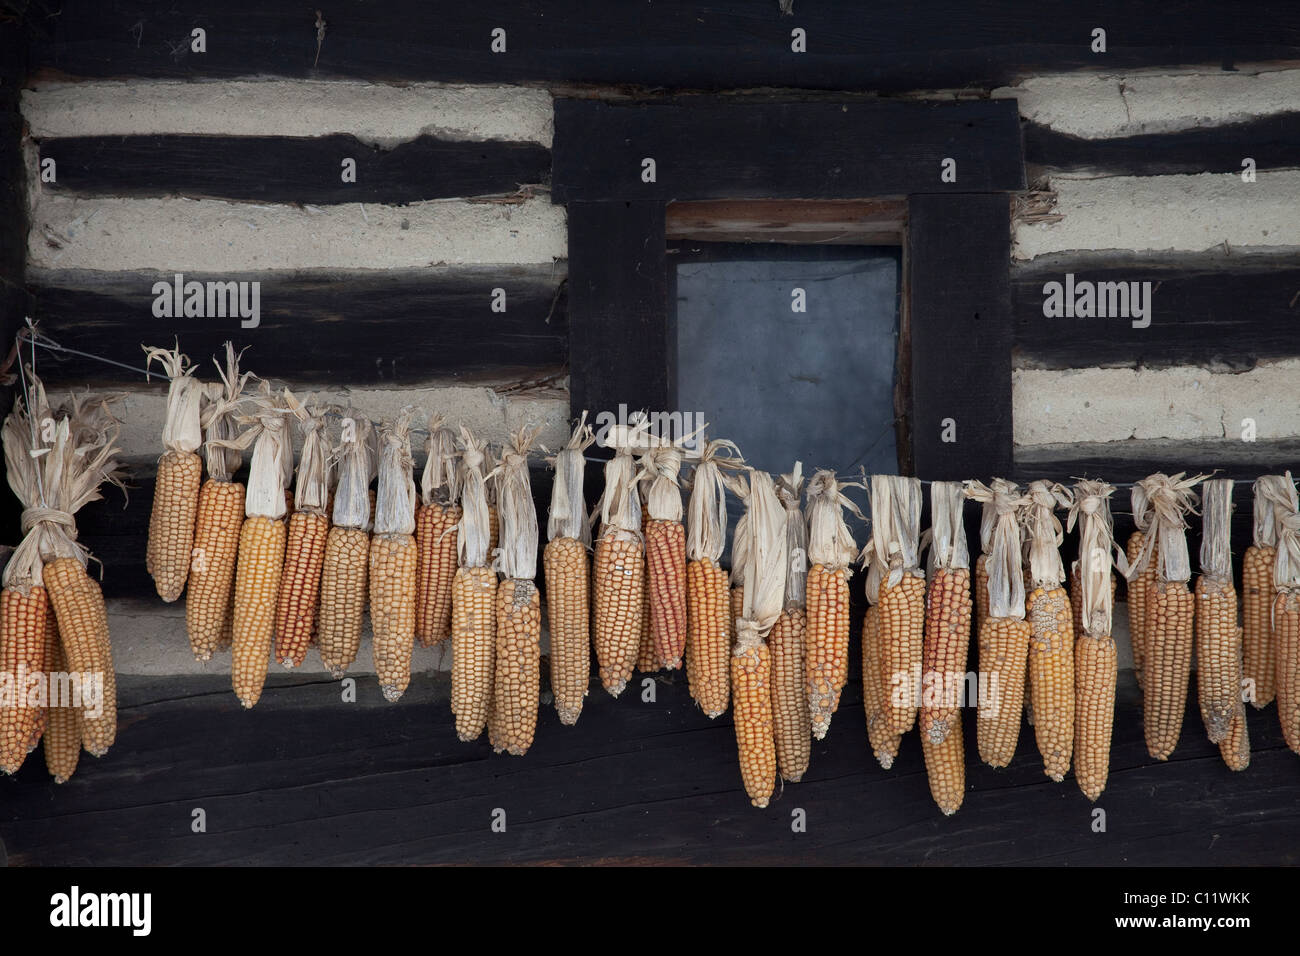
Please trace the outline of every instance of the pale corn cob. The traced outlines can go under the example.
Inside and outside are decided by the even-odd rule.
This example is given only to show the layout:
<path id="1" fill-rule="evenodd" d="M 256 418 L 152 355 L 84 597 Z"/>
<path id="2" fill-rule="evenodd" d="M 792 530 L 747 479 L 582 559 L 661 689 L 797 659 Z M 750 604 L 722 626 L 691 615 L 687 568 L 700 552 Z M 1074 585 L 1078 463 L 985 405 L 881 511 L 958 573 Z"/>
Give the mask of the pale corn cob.
<path id="1" fill-rule="evenodd" d="M 82 680 L 102 680 L 102 705 L 97 716 L 81 710 L 84 748 L 93 756 L 103 756 L 113 744 L 116 736 L 116 684 L 105 604 L 99 584 L 91 579 L 78 559 L 61 557 L 47 563 L 43 571 L 44 582 L 54 612 L 68 669 L 82 675 Z"/>
<path id="2" fill-rule="evenodd" d="M 1075 640 L 1075 691 L 1076 699 L 1074 761 L 1075 776 L 1081 791 L 1094 803 L 1105 788 L 1108 776 L 1110 744 L 1113 725 L 1117 668 L 1117 652 L 1114 640 L 1109 635 L 1098 637 L 1084 634 Z"/>
<path id="3" fill-rule="evenodd" d="M 1044 771 L 1053 781 L 1060 782 L 1069 770 L 1073 751 L 1075 714 L 1074 638 L 1067 591 L 1059 586 L 1048 590 L 1038 586 L 1030 595 L 1027 602 L 1027 616 L 1031 629 L 1031 640 L 1028 654 L 1030 675 L 1029 691 L 1034 701 L 1036 743 L 1044 764 Z"/>
<path id="4" fill-rule="evenodd" d="M 941 743 L 954 725 L 960 724 L 960 702 L 947 696 L 964 677 L 971 633 L 972 606 L 969 569 L 962 567 L 941 567 L 936 570 L 930 585 L 927 605 L 922 673 L 941 685 L 943 698 L 934 705 L 926 705 L 924 701 L 919 713 L 921 736 L 933 744 Z"/>
<path id="5" fill-rule="evenodd" d="M 222 644 L 222 635 L 232 626 L 232 599 L 240 528 L 244 517 L 245 489 L 242 483 L 210 479 L 201 486 L 195 529 L 194 548 L 186 598 L 186 622 L 191 648 L 196 660 L 207 661 Z"/>
<path id="6" fill-rule="evenodd" d="M 1219 744 L 1221 756 L 1225 764 L 1230 770 L 1238 772 L 1249 768 L 1251 750 L 1244 704 L 1234 716 L 1230 724 L 1228 735 Z"/>
<path id="7" fill-rule="evenodd" d="M 498 752 L 505 751 L 513 755 L 524 755 L 532 744 L 536 728 L 540 696 L 540 640 L 541 622 L 539 593 L 531 581 L 508 578 L 499 585 L 497 593 L 495 673 L 493 683 L 493 719 L 497 726 L 493 748 Z"/>
<path id="8" fill-rule="evenodd" d="M 251 515 L 245 518 L 240 534 L 232 619 L 232 687 L 244 708 L 254 707 L 261 696 L 274 644 L 274 621 L 285 552 L 287 527 L 281 518 L 261 515 Z"/>
<path id="9" fill-rule="evenodd" d="M 1024 674 L 1031 636 L 1031 627 L 1028 621 L 1020 619 L 989 617 L 979 635 L 979 669 L 989 675 L 990 691 L 988 704 L 981 698 L 977 727 L 977 742 L 981 760 L 993 767 L 1007 767 L 1014 755 L 1019 735 L 1024 694 Z"/>
<path id="10" fill-rule="evenodd" d="M 1227 737 L 1233 719 L 1241 702 L 1241 630 L 1237 625 L 1237 608 L 1236 595 L 1230 579 L 1219 581 L 1203 574 L 1197 579 L 1194 621 L 1196 645 L 1198 701 L 1209 741 L 1218 744 Z"/>
<path id="11" fill-rule="evenodd" d="M 1262 709 L 1274 700 L 1276 693 L 1276 647 L 1271 618 L 1274 594 L 1272 569 L 1276 556 L 1276 549 L 1271 547 L 1258 547 L 1251 545 L 1243 556 L 1242 590 L 1243 643 L 1244 649 L 1243 678 L 1253 682 L 1252 703 L 1256 709 Z"/>
<path id="12" fill-rule="evenodd" d="M 882 676 L 886 698 L 886 716 L 891 732 L 901 735 L 912 729 L 915 723 L 919 704 L 911 690 L 915 679 L 921 672 L 923 651 L 925 612 L 925 579 L 917 574 L 904 574 L 900 581 L 892 587 L 882 581 L 879 603 L 881 616 Z"/>
<path id="13" fill-rule="evenodd" d="M 1180 736 L 1190 677 L 1193 638 L 1194 599 L 1185 581 L 1179 582 L 1157 580 L 1148 588 L 1146 614 L 1146 676 L 1144 686 L 1144 722 L 1148 752 L 1156 760 L 1166 760 L 1176 747 Z"/>
<path id="14" fill-rule="evenodd" d="M 71 706 L 54 706 L 51 701 L 44 738 L 44 756 L 47 769 L 56 784 L 66 783 L 76 771 L 82 747 L 82 725 L 83 719 L 81 709 Z M 51 672 L 65 672 L 68 667 L 58 635 L 54 615 L 50 614 L 47 619 L 47 628 L 54 631 L 53 654 L 48 665 Z"/>
<path id="15" fill-rule="evenodd" d="M 640 646 L 645 598 L 645 559 L 640 527 L 641 507 L 637 492 L 637 480 L 632 450 L 640 440 L 640 429 L 612 429 L 607 443 L 615 449 L 615 456 L 605 465 L 605 486 L 601 501 L 601 535 L 596 545 L 593 571 L 594 587 L 595 649 L 602 686 L 613 696 L 620 696 L 631 678 Z"/>
<path id="16" fill-rule="evenodd" d="M 1148 640 L 1146 613 L 1148 605 L 1148 594 L 1155 579 L 1158 553 L 1152 546 L 1148 565 L 1139 575 L 1128 581 L 1127 598 L 1130 637 L 1135 677 L 1140 688 L 1144 685 L 1146 655 Z M 1146 536 L 1142 531 L 1136 531 L 1129 537 L 1126 549 L 1126 556 L 1130 566 L 1134 563 L 1145 546 Z"/>
<path id="17" fill-rule="evenodd" d="M 806 611 L 798 607 L 784 610 L 773 627 L 769 640 L 771 667 L 773 728 L 779 769 L 783 780 L 799 782 L 807 769 L 811 753 L 810 721 L 805 686 L 806 662 Z"/>
<path id="18" fill-rule="evenodd" d="M 864 710 L 865 714 L 869 741 L 874 755 L 884 770 L 890 769 L 899 752 L 901 737 L 890 729 L 887 714 L 881 663 L 883 650 L 881 646 L 879 621 L 880 607 L 873 603 L 867 609 L 864 616 L 862 636 Z"/>
<path id="19" fill-rule="evenodd" d="M 690 562 L 687 567 L 688 589 L 688 639 L 686 651 L 686 667 L 691 697 L 708 717 L 715 718 L 728 710 L 730 699 L 730 654 L 734 617 L 726 572 L 707 558 Z"/>
<path id="20" fill-rule="evenodd" d="M 959 809 L 964 799 L 965 783 L 965 761 L 961 720 L 956 719 L 941 742 L 933 742 L 926 734 L 921 735 L 922 750 L 931 794 L 936 804 L 944 815 L 951 816 Z"/>
<path id="21" fill-rule="evenodd" d="M 435 646 L 446 640 L 450 634 L 452 582 L 458 565 L 457 528 L 461 518 L 461 507 L 455 503 L 459 494 L 454 433 L 444 426 L 440 416 L 430 418 L 426 462 L 421 481 L 421 505 L 417 511 L 415 533 L 417 545 L 416 638 L 423 647 Z"/>
<path id="22" fill-rule="evenodd" d="M 742 584 L 730 588 L 728 593 L 729 599 L 729 611 L 730 615 L 728 637 L 728 656 L 737 639 L 736 623 L 742 613 L 744 598 L 744 588 Z"/>
<path id="23" fill-rule="evenodd" d="M 544 552 L 544 560 L 551 652 L 551 688 L 560 722 L 568 727 L 577 723 L 588 688 L 590 669 L 589 618 L 589 559 L 582 541 L 572 537 L 557 537 L 550 540 Z"/>
<path id="24" fill-rule="evenodd" d="M 377 533 L 371 537 L 368 569 L 369 601 L 373 632 L 374 660 L 377 675 L 384 698 L 391 702 L 400 699 L 409 685 L 415 628 L 415 592 L 417 549 L 413 534 Z"/>
<path id="25" fill-rule="evenodd" d="M 368 578 L 370 535 L 364 529 L 336 526 L 329 529 L 323 561 L 318 634 L 318 648 L 322 662 L 335 679 L 339 679 L 356 659 L 361 643 L 366 597 L 369 589 Z"/>
<path id="26" fill-rule="evenodd" d="M 461 565 L 453 582 L 452 628 L 453 661 L 451 707 L 455 715 L 458 736 L 461 741 L 467 742 L 477 739 L 484 731 L 493 697 L 492 681 L 494 675 L 497 575 L 488 567 L 468 567 Z"/>
<path id="27" fill-rule="evenodd" d="M 12 774 L 18 771 L 37 738 L 41 717 L 41 708 L 26 706 L 28 675 L 42 676 L 48 668 L 46 640 L 47 616 L 52 616 L 45 588 L 36 584 L 25 594 L 18 588 L 5 587 L 0 593 L 0 679 L 9 685 L 12 699 L 0 703 L 0 772 Z"/>
<path id="28" fill-rule="evenodd" d="M 1278 591 L 1273 605 L 1272 618 L 1277 650 L 1276 696 L 1279 720 L 1285 742 L 1292 751 L 1300 753 L 1300 593 L 1289 591 Z"/>
<path id="29" fill-rule="evenodd" d="M 734 650 L 731 663 L 731 679 L 733 691 L 734 721 L 744 785 L 752 805 L 759 808 L 767 807 L 775 782 L 777 767 L 771 694 L 772 668 L 770 650 L 764 642 L 750 645 L 739 643 Z"/>
<path id="30" fill-rule="evenodd" d="M 325 515 L 298 510 L 290 517 L 287 534 L 285 556 L 277 605 L 275 633 L 275 657 L 285 667 L 299 667 L 305 659 L 319 605 L 320 587 L 329 522 Z"/>

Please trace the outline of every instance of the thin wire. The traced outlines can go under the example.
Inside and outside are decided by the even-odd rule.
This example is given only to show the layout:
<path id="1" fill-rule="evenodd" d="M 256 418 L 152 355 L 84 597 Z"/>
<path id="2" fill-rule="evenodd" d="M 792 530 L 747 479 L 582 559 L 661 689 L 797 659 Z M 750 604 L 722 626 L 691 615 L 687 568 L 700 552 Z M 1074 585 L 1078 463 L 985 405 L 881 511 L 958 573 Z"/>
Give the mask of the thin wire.
<path id="1" fill-rule="evenodd" d="M 18 335 L 20 339 L 25 338 L 31 343 L 34 357 L 36 344 L 48 350 L 82 357 L 142 374 L 149 378 L 167 379 L 162 373 L 155 373 L 147 369 L 131 365 L 91 353 L 62 346 L 43 336 L 38 338 L 33 329 L 26 328 L 19 331 Z"/>

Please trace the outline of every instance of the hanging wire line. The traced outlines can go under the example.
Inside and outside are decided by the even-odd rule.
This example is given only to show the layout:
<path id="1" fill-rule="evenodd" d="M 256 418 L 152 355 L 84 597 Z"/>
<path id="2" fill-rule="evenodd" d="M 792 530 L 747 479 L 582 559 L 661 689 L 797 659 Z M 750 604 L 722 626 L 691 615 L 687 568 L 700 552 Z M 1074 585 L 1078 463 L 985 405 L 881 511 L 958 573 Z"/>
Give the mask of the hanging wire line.
<path id="1" fill-rule="evenodd" d="M 24 398 L 30 408 L 30 393 L 21 358 L 21 344 L 25 341 L 31 345 L 31 369 L 35 373 L 37 345 L 49 351 L 81 357 L 141 374 L 149 378 L 167 380 L 166 376 L 143 367 L 135 366 L 92 353 L 74 349 L 61 345 L 36 330 L 35 324 L 27 317 L 27 325 L 18 331 L 19 358 L 18 362 Z M 1130 490 L 1137 487 L 1138 481 L 1123 482 L 1108 482 L 1117 490 Z M 342 419 L 349 417 L 345 412 L 332 408 L 325 413 L 326 417 Z M 583 455 L 584 459 L 589 463 L 604 464 L 609 460 L 605 457 Z M 544 449 L 528 457 L 541 463 L 550 456 Z M 430 433 L 426 428 L 414 426 L 410 430 L 412 435 L 427 437 Z M 1235 485 L 1253 484 L 1254 479 L 1228 479 Z M 934 485 L 935 480 L 921 479 L 920 484 L 925 487 Z M 1127 515 L 1131 512 L 1112 510 L 1112 514 Z M 42 505 L 45 505 L 44 492 L 41 488 Z M 36 439 L 33 422 L 33 444 Z M 1072 476 L 1070 480 L 1076 480 L 1078 476 Z M 895 425 L 891 421 L 889 429 Z"/>

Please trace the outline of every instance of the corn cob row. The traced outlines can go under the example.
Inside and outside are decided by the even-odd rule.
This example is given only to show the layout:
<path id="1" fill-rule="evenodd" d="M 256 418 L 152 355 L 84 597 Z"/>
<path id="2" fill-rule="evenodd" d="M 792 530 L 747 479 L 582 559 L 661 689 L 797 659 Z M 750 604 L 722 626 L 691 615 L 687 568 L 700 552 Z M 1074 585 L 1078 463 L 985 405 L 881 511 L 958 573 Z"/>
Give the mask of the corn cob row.
<path id="1" fill-rule="evenodd" d="M 1241 665 L 1243 654 L 1241 629 L 1237 626 L 1237 597 L 1233 586 L 1229 535 L 1232 504 L 1232 481 L 1217 479 L 1206 482 L 1203 494 L 1203 530 L 1201 554 L 1201 571 L 1195 586 L 1195 630 L 1198 702 L 1209 741 L 1220 744 L 1228 736 L 1237 713 L 1243 710 Z"/>
<path id="2" fill-rule="evenodd" d="M 769 636 L 769 647 L 772 665 L 772 697 L 773 727 L 780 776 L 786 781 L 799 782 L 808 768 L 811 752 L 811 728 L 805 684 L 806 666 L 806 618 L 807 528 L 800 506 L 800 494 L 803 481 L 801 462 L 796 462 L 791 473 L 782 475 L 775 486 L 784 510 L 784 528 L 787 558 L 784 607 Z"/>
<path id="3" fill-rule="evenodd" d="M 178 350 L 144 347 L 147 367 L 158 361 L 170 380 L 163 436 L 164 454 L 159 459 L 150 521 L 146 560 L 148 571 L 154 578 L 158 594 L 166 602 L 176 601 L 184 591 L 190 568 L 203 463 L 196 451 L 202 442 L 200 407 L 204 388 L 193 376 L 194 369 Z"/>
<path id="4" fill-rule="evenodd" d="M 338 481 L 332 512 L 332 524 L 326 539 L 321 578 L 320 616 L 317 625 L 317 644 L 322 662 L 334 679 L 340 679 L 355 660 L 360 648 L 365 606 L 369 588 L 368 579 L 370 540 L 374 501 L 368 485 L 377 472 L 371 422 L 350 410 L 341 422 L 340 442 L 335 452 L 338 463 Z"/>
<path id="5" fill-rule="evenodd" d="M 931 686 L 928 698 L 923 696 L 919 714 L 921 738 L 931 744 L 942 744 L 953 727 L 960 724 L 961 701 L 955 698 L 956 690 L 963 685 L 971 633 L 972 600 L 970 585 L 969 555 L 962 516 L 964 498 L 960 484 L 955 482 L 934 482 L 931 487 L 932 523 L 930 559 L 931 569 L 924 633 L 922 673 Z M 936 759 L 946 756 L 946 750 L 933 748 Z"/>
<path id="6" fill-rule="evenodd" d="M 1144 613 L 1145 673 L 1143 682 L 1145 735 L 1149 754 L 1157 760 L 1166 760 L 1176 747 L 1180 735 L 1189 682 L 1194 635 L 1194 598 L 1187 585 L 1191 575 L 1185 535 L 1185 514 L 1194 506 L 1196 498 L 1192 488 L 1203 479 L 1203 475 L 1184 480 L 1182 473 L 1171 477 L 1158 473 L 1138 483 L 1134 493 L 1134 512 L 1151 508 L 1151 523 L 1146 547 L 1129 570 L 1130 581 L 1152 563 L 1152 550 L 1157 556 L 1155 580 L 1148 586 Z"/>
<path id="7" fill-rule="evenodd" d="M 1291 473 L 1287 471 L 1280 481 L 1273 476 L 1266 476 L 1265 493 L 1274 504 L 1274 522 L 1277 529 L 1276 557 L 1273 570 L 1274 598 L 1272 609 L 1272 626 L 1276 649 L 1276 667 L 1275 690 L 1279 720 L 1285 742 L 1291 750 L 1300 753 L 1300 507 Z"/>
<path id="8" fill-rule="evenodd" d="M 459 494 L 454 432 L 443 426 L 443 419 L 435 415 L 430 421 L 426 463 L 421 479 L 421 504 L 416 514 L 417 574 L 415 637 L 423 647 L 435 646 L 445 641 L 450 634 L 452 584 L 458 563 L 456 529 L 461 517 L 460 507 L 456 502 Z"/>
<path id="9" fill-rule="evenodd" d="M 577 723 L 588 691 L 590 675 L 590 565 L 588 553 L 591 543 L 591 532 L 583 492 L 586 449 L 594 442 L 594 434 L 583 412 L 567 444 L 554 458 L 555 476 L 548 519 L 548 543 L 543 556 L 546 586 L 551 653 L 550 672 L 552 693 L 560 722 L 568 727 Z"/>
<path id="10" fill-rule="evenodd" d="M 922 498 L 919 480 L 893 475 L 874 475 L 871 479 L 872 535 L 867 547 L 872 553 L 872 566 L 882 569 L 879 596 L 882 655 L 881 661 L 888 725 L 894 734 L 904 734 L 914 727 L 920 702 L 914 688 L 921 683 L 924 649 L 925 603 L 925 580 L 920 567 L 920 525 Z"/>
<path id="11" fill-rule="evenodd" d="M 595 552 L 594 583 L 595 649 L 602 686 L 613 696 L 619 696 L 631 678 L 639 650 L 645 598 L 645 559 L 640 526 L 640 506 L 637 493 L 633 449 L 641 439 L 640 429 L 617 428 L 612 430 L 608 444 L 615 448 L 615 454 L 605 467 L 605 487 L 601 502 L 601 529 Z"/>
<path id="12" fill-rule="evenodd" d="M 1242 586 L 1243 650 L 1243 678 L 1249 699 L 1256 709 L 1263 709 L 1276 698 L 1277 647 L 1272 622 L 1272 607 L 1274 596 L 1273 571 L 1277 553 L 1276 499 L 1285 478 L 1281 476 L 1263 476 L 1254 482 L 1253 525 L 1253 540 L 1243 557 Z M 1266 490 L 1272 487 L 1273 496 Z"/>
<path id="13" fill-rule="evenodd" d="M 493 700 L 493 683 L 495 664 L 497 575 L 488 565 L 489 524 L 483 468 L 485 463 L 484 446 L 462 426 L 463 443 L 460 478 L 462 518 L 458 530 L 459 566 L 453 583 L 452 602 L 452 648 L 453 652 L 451 706 L 460 740 L 467 742 L 477 739 L 485 728 Z"/>
<path id="14" fill-rule="evenodd" d="M 843 515 L 846 508 L 863 521 L 862 513 L 842 492 L 850 483 L 839 482 L 832 471 L 820 470 L 810 479 L 807 492 L 809 532 L 808 558 L 810 565 L 806 581 L 807 649 L 806 685 L 813 736 L 818 740 L 825 737 L 847 678 L 850 633 L 848 579 L 856 547 Z"/>

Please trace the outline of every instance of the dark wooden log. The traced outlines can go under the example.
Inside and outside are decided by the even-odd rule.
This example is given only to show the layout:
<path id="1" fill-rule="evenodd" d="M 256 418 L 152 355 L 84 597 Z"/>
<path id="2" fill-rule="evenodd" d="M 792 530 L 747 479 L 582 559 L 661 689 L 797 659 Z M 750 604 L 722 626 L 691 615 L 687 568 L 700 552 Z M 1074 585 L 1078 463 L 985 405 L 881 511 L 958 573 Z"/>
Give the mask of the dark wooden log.
<path id="1" fill-rule="evenodd" d="M 141 367 L 140 343 L 163 344 L 178 336 L 183 351 L 199 362 L 220 351 L 227 338 L 248 349 L 246 364 L 260 375 L 308 382 L 362 384 L 414 384 L 436 378 L 526 380 L 544 370 L 562 369 L 567 359 L 567 313 L 562 278 L 553 268 L 502 267 L 350 274 L 272 273 L 213 276 L 185 273 L 184 281 L 260 281 L 260 326 L 242 329 L 240 318 L 153 318 L 155 282 L 175 283 L 173 273 L 80 273 L 35 271 L 28 276 L 43 332 L 60 344 Z M 142 382 L 142 376 L 81 357 L 42 355 L 42 369 L 51 384 Z M 505 289 L 506 312 L 492 312 L 493 289 Z"/>
<path id="2" fill-rule="evenodd" d="M 915 475 L 927 479 L 992 478 L 1009 470 L 1012 455 L 1010 298 L 1007 277 L 1009 255 L 1008 200 L 998 195 L 911 196 L 910 203 L 906 284 L 912 406 L 910 428 Z"/>
<path id="3" fill-rule="evenodd" d="M 324 11 L 327 28 L 319 50 L 312 7 L 285 0 L 231 0 L 217 8 L 190 0 L 145 0 L 128 5 L 90 0 L 64 0 L 54 12 L 44 3 L 26 15 L 34 40 L 32 66 L 79 76 L 221 77 L 258 75 L 487 82 L 557 81 L 707 89 L 762 87 L 887 91 L 997 86 L 1029 73 L 1092 69 L 1115 70 L 1191 64 L 1219 67 L 1300 58 L 1300 16 L 1290 6 L 1253 4 L 1248 12 L 1208 0 L 1186 0 L 1171 17 L 1166 10 L 1111 0 L 1081 6 L 1068 0 L 1048 0 L 1027 11 L 1022 2 L 995 0 L 975 6 L 958 0 L 933 0 L 896 6 L 796 3 L 793 17 L 782 16 L 777 3 L 723 0 L 705 5 L 677 0 L 645 5 L 589 4 L 576 0 L 496 0 L 454 7 L 399 0 L 380 5 L 353 0 Z M 207 30 L 206 53 L 192 51 L 191 30 Z M 1093 29 L 1107 30 L 1106 53 L 1092 52 Z M 506 52 L 492 53 L 493 29 L 505 30 Z M 792 50 L 795 28 L 806 33 L 806 53 Z"/>
<path id="4" fill-rule="evenodd" d="M 904 195 L 917 192 L 980 192 L 1021 189 L 1024 185 L 1019 124 L 1014 101 L 916 102 L 881 101 L 759 102 L 703 98 L 645 104 L 571 99 L 556 100 L 553 201 L 566 203 L 574 200 L 853 199 Z M 946 158 L 956 161 L 956 181 L 941 179 Z M 645 182 L 644 161 L 654 159 L 654 181 Z"/>
<path id="5" fill-rule="evenodd" d="M 1300 259 L 1292 255 L 1233 256 L 1219 253 L 1178 256 L 1073 253 L 1048 256 L 1011 267 L 1011 285 L 1014 308 L 1016 361 L 1021 367 L 1078 368 L 1097 366 L 1155 366 L 1200 365 L 1237 370 L 1251 369 L 1259 360 L 1300 355 L 1300 336 L 1295 331 L 1300 318 Z M 1045 283 L 1065 283 L 1068 272 L 1076 282 L 1150 282 L 1152 311 L 1149 327 L 1135 328 L 1130 318 L 1049 318 L 1044 316 Z"/>
<path id="6" fill-rule="evenodd" d="M 550 175 L 550 150 L 533 143 L 453 142 L 426 136 L 386 149 L 369 146 L 346 134 L 309 138 L 262 136 L 236 137 L 191 135 L 60 138 L 40 143 L 40 156 L 55 159 L 59 178 L 45 188 L 79 193 L 137 197 L 176 196 L 320 204 L 355 202 L 398 204 L 441 198 L 515 193 L 522 185 L 545 185 Z M 355 160 L 355 182 L 342 182 L 344 158 Z"/>

